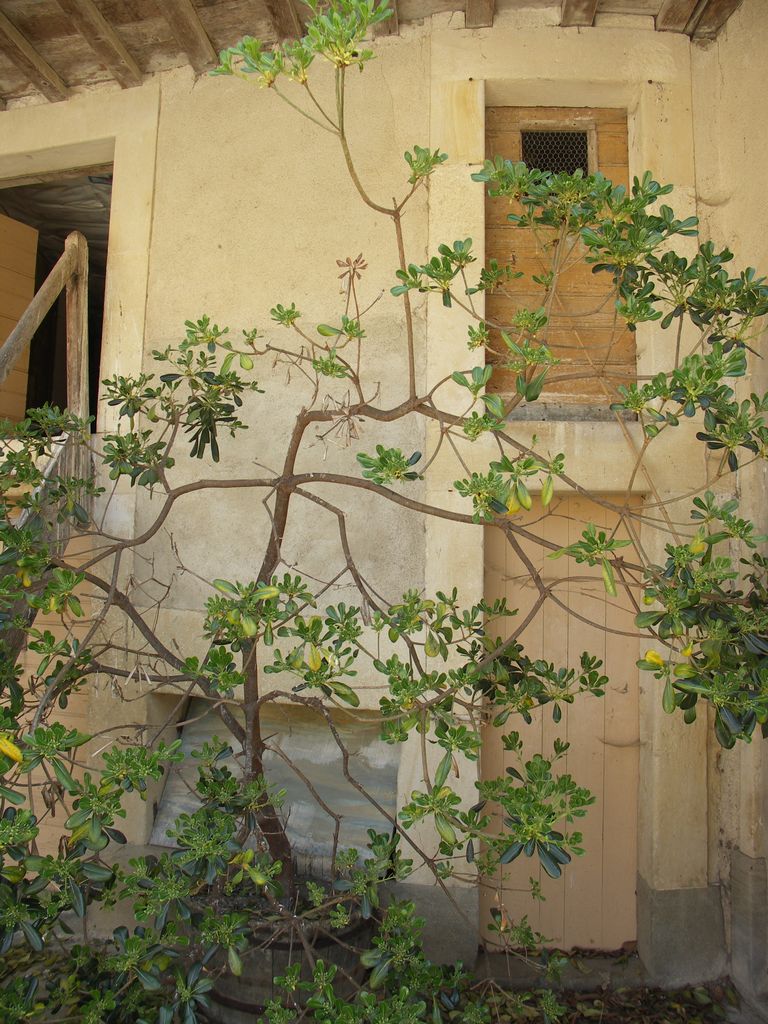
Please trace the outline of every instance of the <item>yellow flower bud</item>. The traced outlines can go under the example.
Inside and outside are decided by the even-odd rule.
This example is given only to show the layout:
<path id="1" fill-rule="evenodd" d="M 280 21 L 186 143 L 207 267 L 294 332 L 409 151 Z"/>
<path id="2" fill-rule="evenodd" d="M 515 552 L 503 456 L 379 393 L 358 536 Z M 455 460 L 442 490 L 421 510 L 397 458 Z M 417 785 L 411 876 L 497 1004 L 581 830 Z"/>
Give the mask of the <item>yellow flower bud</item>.
<path id="1" fill-rule="evenodd" d="M 17 763 L 21 762 L 23 754 L 16 744 L 6 737 L 0 737 L 0 753 Z"/>
<path id="2" fill-rule="evenodd" d="M 644 660 L 645 660 L 659 667 L 664 667 L 665 661 L 657 651 L 650 649 L 644 654 Z"/>

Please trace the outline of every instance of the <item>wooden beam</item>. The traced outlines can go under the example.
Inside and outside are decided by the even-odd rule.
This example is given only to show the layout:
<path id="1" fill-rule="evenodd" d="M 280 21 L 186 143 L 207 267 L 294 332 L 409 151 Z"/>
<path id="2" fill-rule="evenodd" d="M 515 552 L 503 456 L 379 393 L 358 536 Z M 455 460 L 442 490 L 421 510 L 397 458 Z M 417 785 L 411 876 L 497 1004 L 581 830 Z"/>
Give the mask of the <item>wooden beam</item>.
<path id="1" fill-rule="evenodd" d="M 741 4 L 743 0 L 709 0 L 694 26 L 692 34 L 694 38 L 714 38 L 730 17 Z"/>
<path id="2" fill-rule="evenodd" d="M 71 91 L 56 72 L 8 18 L 4 13 L 0 12 L 0 48 L 8 58 L 25 76 L 31 84 L 49 100 L 54 101 L 68 97 Z"/>
<path id="3" fill-rule="evenodd" d="M 108 22 L 92 0 L 57 0 L 58 5 L 117 82 L 124 88 L 140 85 L 143 77 L 139 67 L 116 31 Z"/>
<path id="4" fill-rule="evenodd" d="M 664 0 L 660 10 L 655 19 L 655 28 L 660 31 L 667 31 L 684 32 L 689 21 L 697 5 L 698 0 Z"/>
<path id="5" fill-rule="evenodd" d="M 300 38 L 303 34 L 302 26 L 292 0 L 264 0 L 268 16 L 271 23 L 276 41 L 280 42 L 287 39 Z"/>
<path id="6" fill-rule="evenodd" d="M 592 26 L 598 5 L 598 0 L 562 0 L 561 15 L 561 26 Z"/>
<path id="7" fill-rule="evenodd" d="M 495 10 L 495 0 L 466 0 L 465 24 L 467 28 L 471 28 L 488 27 L 493 25 Z"/>
<path id="8" fill-rule="evenodd" d="M 374 27 L 374 36 L 399 35 L 399 16 L 397 0 L 390 0 L 391 16 Z"/>
<path id="9" fill-rule="evenodd" d="M 218 54 L 206 32 L 192 0 L 163 0 L 159 7 L 195 71 L 200 73 L 210 68 L 218 63 Z"/>

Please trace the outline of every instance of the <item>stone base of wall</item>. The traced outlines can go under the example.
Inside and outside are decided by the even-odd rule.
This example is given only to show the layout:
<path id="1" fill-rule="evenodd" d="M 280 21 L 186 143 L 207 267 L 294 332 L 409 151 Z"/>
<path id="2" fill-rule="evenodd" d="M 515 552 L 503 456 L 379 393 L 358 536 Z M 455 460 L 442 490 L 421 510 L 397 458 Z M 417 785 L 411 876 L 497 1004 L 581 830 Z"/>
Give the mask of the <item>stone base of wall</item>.
<path id="1" fill-rule="evenodd" d="M 425 955 L 434 963 L 449 964 L 461 961 L 467 969 L 473 969 L 477 959 L 479 946 L 478 924 L 479 916 L 479 891 L 476 886 L 462 885 L 449 887 L 450 898 L 436 885 L 402 882 L 387 884 L 385 900 L 408 900 L 414 902 L 416 915 L 425 920 L 423 935 Z"/>
<path id="2" fill-rule="evenodd" d="M 731 974 L 738 991 L 763 1014 L 759 1019 L 768 1021 L 768 869 L 765 858 L 752 858 L 735 849 L 731 856 Z"/>
<path id="3" fill-rule="evenodd" d="M 666 987 L 677 987 L 716 979 L 727 973 L 727 959 L 720 887 L 691 888 L 668 890 L 654 890 L 638 875 L 637 901 L 638 911 L 638 951 L 647 973 L 650 984 Z"/>

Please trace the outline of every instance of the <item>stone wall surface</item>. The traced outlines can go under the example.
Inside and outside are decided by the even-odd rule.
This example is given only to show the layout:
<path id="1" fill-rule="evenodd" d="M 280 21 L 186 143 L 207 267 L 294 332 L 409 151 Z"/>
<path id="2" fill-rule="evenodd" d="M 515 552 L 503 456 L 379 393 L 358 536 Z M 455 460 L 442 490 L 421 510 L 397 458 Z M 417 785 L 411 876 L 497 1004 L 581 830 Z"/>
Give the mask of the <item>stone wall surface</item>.
<path id="1" fill-rule="evenodd" d="M 751 265 L 764 274 L 768 265 L 768 199 L 764 185 L 768 154 L 768 136 L 761 118 L 763 85 L 761 53 L 768 38 L 768 6 L 755 0 L 746 0 L 733 15 L 716 41 L 692 47 L 692 87 L 696 159 L 697 205 L 703 235 L 728 246 L 735 255 L 735 266 Z M 768 766 L 764 743 L 759 740 L 731 752 L 720 751 L 711 740 L 708 761 L 709 797 L 709 879 L 722 886 L 732 973 L 736 981 L 765 1010 L 768 993 L 768 929 L 766 925 L 766 857 L 768 853 Z M 743 512 L 754 519 L 763 534 L 768 526 L 768 481 L 762 465 L 757 464 L 739 475 L 738 494 Z M 764 393 L 768 385 L 763 338 L 754 342 L 761 355 L 751 359 L 749 378 L 742 383 L 741 392 L 744 399 L 753 391 Z"/>

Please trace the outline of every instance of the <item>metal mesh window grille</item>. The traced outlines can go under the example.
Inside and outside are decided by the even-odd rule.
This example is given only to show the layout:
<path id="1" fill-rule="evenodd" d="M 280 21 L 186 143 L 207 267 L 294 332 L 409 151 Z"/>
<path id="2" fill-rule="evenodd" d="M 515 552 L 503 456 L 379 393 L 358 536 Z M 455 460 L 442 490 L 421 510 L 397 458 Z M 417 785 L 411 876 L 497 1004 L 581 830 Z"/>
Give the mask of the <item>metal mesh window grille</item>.
<path id="1" fill-rule="evenodd" d="M 588 144 L 587 131 L 554 130 L 522 130 L 522 161 L 530 167 L 554 173 L 573 173 L 580 167 L 585 175 L 589 173 L 588 160 Z"/>

